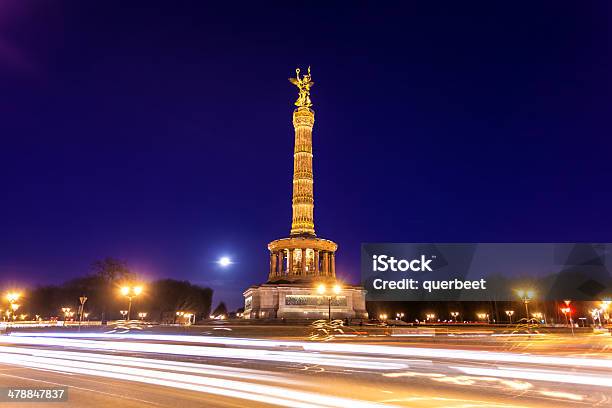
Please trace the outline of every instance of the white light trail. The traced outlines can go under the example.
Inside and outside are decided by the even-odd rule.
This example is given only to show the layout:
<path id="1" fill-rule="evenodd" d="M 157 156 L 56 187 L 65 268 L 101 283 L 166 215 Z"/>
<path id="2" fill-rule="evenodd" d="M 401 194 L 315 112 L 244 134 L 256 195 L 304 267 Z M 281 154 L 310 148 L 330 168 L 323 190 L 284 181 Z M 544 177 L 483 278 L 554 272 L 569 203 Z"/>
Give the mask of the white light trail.
<path id="1" fill-rule="evenodd" d="M 365 355 L 377 355 L 399 357 L 441 358 L 446 359 L 531 364 L 612 369 L 612 359 L 602 359 L 574 357 L 536 355 L 524 353 L 477 351 L 453 349 L 430 348 L 338 343 L 322 343 L 295 341 L 265 340 L 219 337 L 172 335 L 138 334 L 118 334 L 40 333 L 15 333 L 8 337 L 28 338 L 28 341 L 35 341 L 39 338 L 61 338 L 72 339 L 76 338 L 109 339 L 119 340 L 124 339 L 173 342 L 214 344 L 229 346 L 301 349 L 305 351 Z M 5 341 L 0 337 L 0 343 Z"/>
<path id="2" fill-rule="evenodd" d="M 22 354 L 7 354 L 3 355 L 2 363 L 75 374 L 82 374 L 165 386 L 254 401 L 281 406 L 307 408 L 336 407 L 340 408 L 347 407 L 365 408 L 380 407 L 376 403 L 294 390 L 288 388 L 257 384 L 249 382 L 214 378 L 172 372 L 96 363 L 45 357 L 40 357 Z M 28 349 L 22 351 L 28 353 Z"/>
<path id="3" fill-rule="evenodd" d="M 585 385 L 594 386 L 612 387 L 612 376 L 590 375 L 582 373 L 578 375 L 554 372 L 549 370 L 545 371 L 539 371 L 526 369 L 512 368 L 485 368 L 473 367 L 451 366 L 450 368 L 456 369 L 470 375 L 479 375 L 493 377 L 532 380 L 553 382 Z"/>
<path id="4" fill-rule="evenodd" d="M 82 352 L 74 352 L 54 350 L 49 350 L 4 346 L 0 346 L 0 354 L 5 353 L 16 354 L 39 357 L 61 358 L 61 359 L 128 366 L 142 368 L 148 368 L 162 370 L 170 370 L 178 372 L 205 375 L 212 375 L 221 377 L 236 378 L 272 382 L 279 382 L 284 384 L 301 385 L 301 382 L 280 377 L 273 372 L 233 367 L 177 361 L 150 359 L 137 357 L 119 356 Z"/>
<path id="5" fill-rule="evenodd" d="M 130 352 L 196 356 L 237 359 L 271 361 L 311 365 L 318 365 L 367 370 L 390 370 L 405 369 L 409 366 L 403 362 L 390 359 L 384 360 L 379 358 L 355 356 L 341 356 L 329 354 L 322 354 L 291 351 L 265 350 L 250 348 L 240 348 L 234 347 L 230 348 L 188 345 L 149 343 L 139 342 L 88 340 L 80 340 L 56 338 L 10 336 L 0 338 L 0 343 L 20 344 L 46 346 L 73 347 L 92 350 L 106 350 Z"/>

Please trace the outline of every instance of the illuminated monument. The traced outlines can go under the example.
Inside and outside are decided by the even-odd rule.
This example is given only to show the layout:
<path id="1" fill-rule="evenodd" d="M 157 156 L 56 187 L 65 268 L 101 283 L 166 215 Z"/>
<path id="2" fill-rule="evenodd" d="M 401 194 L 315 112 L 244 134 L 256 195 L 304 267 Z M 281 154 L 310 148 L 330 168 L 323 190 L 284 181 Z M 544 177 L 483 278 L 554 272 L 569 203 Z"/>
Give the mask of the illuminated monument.
<path id="1" fill-rule="evenodd" d="M 367 317 L 365 306 L 365 292 L 362 287 L 346 285 L 336 281 L 335 264 L 335 253 L 338 247 L 335 242 L 315 236 L 314 215 L 312 133 L 314 122 L 314 112 L 311 108 L 310 89 L 314 84 L 308 67 L 308 73 L 300 79 L 300 70 L 296 68 L 296 78 L 290 78 L 291 82 L 299 88 L 299 94 L 293 114 L 293 124 L 295 131 L 292 214 L 292 225 L 289 237 L 273 241 L 268 244 L 270 255 L 270 269 L 267 283 L 250 287 L 244 292 L 245 302 L 244 318 L 251 319 L 288 318 L 311 319 L 328 318 L 330 296 L 332 318 Z"/>

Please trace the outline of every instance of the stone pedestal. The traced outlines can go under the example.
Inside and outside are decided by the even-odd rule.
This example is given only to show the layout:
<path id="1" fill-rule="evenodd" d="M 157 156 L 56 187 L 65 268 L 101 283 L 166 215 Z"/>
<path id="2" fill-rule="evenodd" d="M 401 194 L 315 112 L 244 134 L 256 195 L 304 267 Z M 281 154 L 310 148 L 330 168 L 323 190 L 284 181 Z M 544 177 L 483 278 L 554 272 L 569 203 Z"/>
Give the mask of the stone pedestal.
<path id="1" fill-rule="evenodd" d="M 316 286 L 296 283 L 282 284 L 267 283 L 265 284 L 252 286 L 244 292 L 245 302 L 244 319 L 328 319 L 329 302 L 327 296 L 318 294 Z M 358 318 L 368 318 L 365 306 L 365 290 L 359 286 L 347 286 L 342 288 L 341 292 L 331 297 L 331 319 Z"/>

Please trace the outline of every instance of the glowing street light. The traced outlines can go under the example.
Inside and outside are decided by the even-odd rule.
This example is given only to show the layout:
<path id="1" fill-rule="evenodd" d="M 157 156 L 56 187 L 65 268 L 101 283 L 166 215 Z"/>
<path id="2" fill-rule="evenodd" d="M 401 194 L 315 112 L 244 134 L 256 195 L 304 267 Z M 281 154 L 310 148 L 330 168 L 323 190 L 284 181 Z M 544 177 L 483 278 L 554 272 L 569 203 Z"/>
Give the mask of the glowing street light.
<path id="1" fill-rule="evenodd" d="M 341 293 L 342 289 L 341 285 L 335 283 L 331 289 L 331 293 L 328 293 L 328 287 L 322 283 L 317 286 L 317 294 L 327 297 L 328 303 L 328 319 L 331 323 L 332 318 L 331 311 L 331 306 L 332 298 L 336 299 L 339 294 Z"/>
<path id="2" fill-rule="evenodd" d="M 71 310 L 72 309 L 68 307 L 64 307 L 61 309 L 64 316 L 64 320 L 65 322 L 68 318 L 70 314 Z"/>
<path id="3" fill-rule="evenodd" d="M 560 309 L 563 314 L 565 315 L 566 319 L 566 321 L 569 327 L 569 320 L 568 315 L 572 314 L 571 313 L 571 309 L 569 307 L 565 307 Z"/>
<path id="4" fill-rule="evenodd" d="M 512 323 L 512 318 L 514 314 L 514 310 L 506 310 L 505 313 L 509 318 L 510 322 L 511 325 Z"/>
<path id="5" fill-rule="evenodd" d="M 383 320 L 381 321 L 387 320 L 388 316 L 387 314 L 379 314 L 379 320 Z"/>
<path id="6" fill-rule="evenodd" d="M 601 312 L 606 322 L 607 323 L 608 323 L 610 319 L 610 315 L 608 311 L 609 308 L 612 303 L 612 301 L 611 301 L 607 299 L 603 299 L 600 304 Z"/>
<path id="7" fill-rule="evenodd" d="M 143 292 L 143 287 L 139 285 L 140 286 L 125 286 L 120 289 L 122 295 L 126 296 L 128 299 L 128 307 L 126 320 L 129 320 L 130 318 L 132 304 L 132 300 L 133 298 L 138 296 L 139 295 Z"/>
<path id="8" fill-rule="evenodd" d="M 147 317 L 147 313 L 145 312 L 141 312 L 137 314 L 139 315 L 137 316 L 141 319 L 139 320 L 143 320 Z"/>
<path id="9" fill-rule="evenodd" d="M 532 315 L 534 318 L 540 320 L 538 321 L 542 321 L 544 317 L 544 315 L 540 312 L 534 312 L 536 313 L 532 313 Z"/>
<path id="10" fill-rule="evenodd" d="M 21 294 L 17 292 L 9 292 L 6 294 L 6 298 L 9 303 L 14 303 L 18 301 L 21 296 Z"/>
<path id="11" fill-rule="evenodd" d="M 601 311 L 600 309 L 593 309 L 590 311 L 593 321 L 594 326 L 596 324 L 596 320 L 598 321 L 600 326 L 601 326 L 601 319 L 600 315 Z"/>
<path id="12" fill-rule="evenodd" d="M 16 311 L 20 308 L 20 304 L 15 303 L 11 303 L 10 305 L 12 312 L 12 319 L 15 320 L 16 318 Z"/>
<path id="13" fill-rule="evenodd" d="M 403 320 L 403 319 L 405 315 L 403 312 L 400 312 L 396 313 L 396 316 L 398 320 Z"/>
<path id="14" fill-rule="evenodd" d="M 535 292 L 531 289 L 526 290 L 522 289 L 520 289 L 516 291 L 519 298 L 521 298 L 525 306 L 526 315 L 526 319 L 529 320 L 529 316 L 530 316 L 529 312 L 528 307 L 529 302 L 534 298 L 535 294 Z"/>
<path id="15" fill-rule="evenodd" d="M 5 296 L 7 301 L 8 301 L 10 309 L 13 311 L 12 318 L 15 321 L 15 317 L 14 313 L 19 307 L 18 305 L 16 309 L 12 307 L 18 301 L 21 296 L 21 293 L 17 292 L 7 292 Z M 10 313 L 11 312 L 7 311 L 7 317 L 10 317 Z"/>
<path id="16" fill-rule="evenodd" d="M 435 319 L 436 315 L 432 313 L 428 313 L 427 315 L 426 313 L 426 321 L 432 320 Z"/>
<path id="17" fill-rule="evenodd" d="M 123 317 L 126 321 L 127 319 L 128 311 L 126 310 L 121 310 L 120 313 Z"/>
<path id="18" fill-rule="evenodd" d="M 185 315 L 184 315 L 188 322 L 187 324 L 189 325 L 193 324 L 192 323 L 192 317 L 195 317 L 195 315 L 194 314 L 189 312 L 190 313 L 185 313 Z M 221 317 L 221 320 L 225 319 L 224 318 L 223 314 Z M 193 323 L 195 323 L 195 318 L 193 318 L 194 322 Z"/>
<path id="19" fill-rule="evenodd" d="M 484 321 L 485 319 L 488 323 L 490 323 L 490 315 L 487 313 L 477 313 L 478 320 L 479 319 Z"/>
<path id="20" fill-rule="evenodd" d="M 560 309 L 563 314 L 565 315 L 567 324 L 571 327 L 572 335 L 574 335 L 574 330 L 573 323 L 571 315 L 572 311 L 570 307 L 569 306 L 571 302 L 571 300 L 565 300 L 564 302 L 566 306 Z"/>
<path id="21" fill-rule="evenodd" d="M 450 314 L 453 318 L 456 323 L 457 321 L 457 317 L 459 316 L 459 312 L 455 312 L 457 311 L 453 312 L 450 312 Z"/>

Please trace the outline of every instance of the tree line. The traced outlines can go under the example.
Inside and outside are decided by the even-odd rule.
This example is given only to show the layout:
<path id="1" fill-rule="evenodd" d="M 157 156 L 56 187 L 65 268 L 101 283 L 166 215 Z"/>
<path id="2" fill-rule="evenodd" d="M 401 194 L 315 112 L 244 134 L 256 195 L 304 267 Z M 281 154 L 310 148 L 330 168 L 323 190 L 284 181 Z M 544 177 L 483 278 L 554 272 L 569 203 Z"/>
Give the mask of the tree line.
<path id="1" fill-rule="evenodd" d="M 63 319 L 62 308 L 68 307 L 76 313 L 79 307 L 79 297 L 84 296 L 88 297 L 83 310 L 90 320 L 112 320 L 122 318 L 120 311 L 127 309 L 129 299 L 121 294 L 121 287 L 127 285 L 142 284 L 143 292 L 132 299 L 132 318 L 137 318 L 140 312 L 147 313 L 147 320 L 166 322 L 174 320 L 177 310 L 194 313 L 197 320 L 207 318 L 211 311 L 213 289 L 199 286 L 186 281 L 180 281 L 172 279 L 163 279 L 150 282 L 139 282 L 124 262 L 111 258 L 107 258 L 93 263 L 92 272 L 86 276 L 73 279 L 59 285 L 51 285 L 39 286 L 26 292 L 21 302 L 22 306 L 18 313 L 26 313 L 31 320 L 37 315 L 44 319 L 56 317 Z"/>

